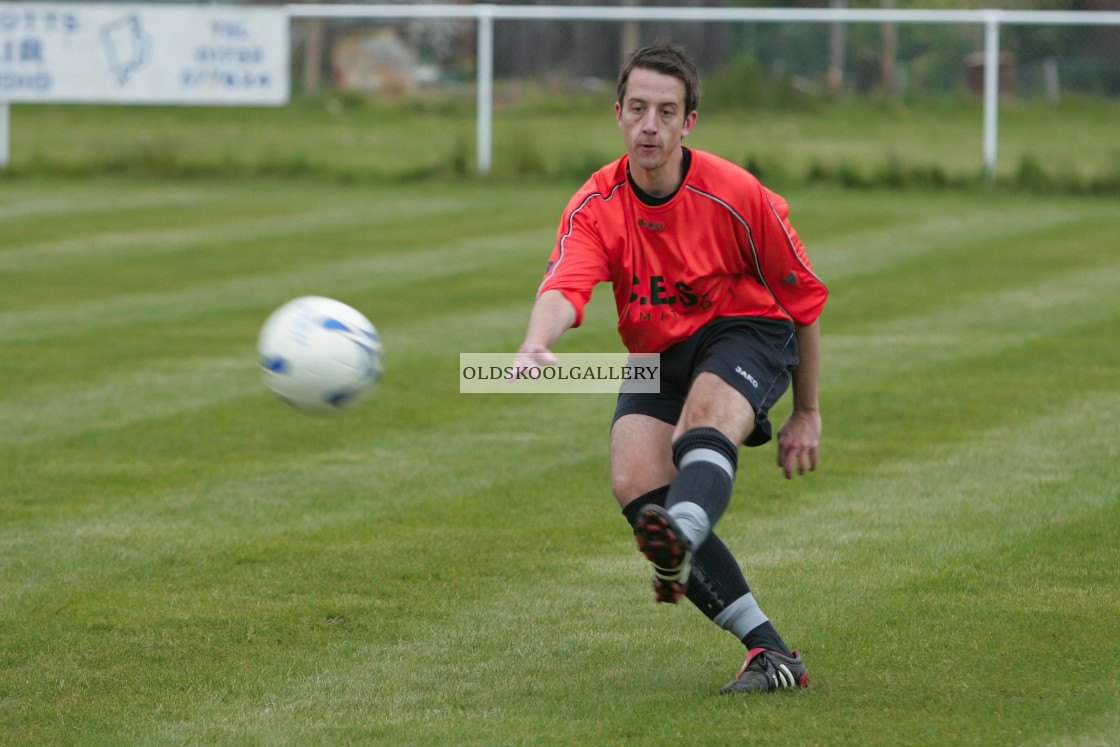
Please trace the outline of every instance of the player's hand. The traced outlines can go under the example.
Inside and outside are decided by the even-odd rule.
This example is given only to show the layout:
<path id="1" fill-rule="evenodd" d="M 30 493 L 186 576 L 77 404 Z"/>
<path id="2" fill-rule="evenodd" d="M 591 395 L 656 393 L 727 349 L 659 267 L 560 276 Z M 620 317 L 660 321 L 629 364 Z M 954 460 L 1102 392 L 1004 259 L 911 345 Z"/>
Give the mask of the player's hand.
<path id="1" fill-rule="evenodd" d="M 818 464 L 818 452 L 822 429 L 822 423 L 819 411 L 802 411 L 794 410 L 779 431 L 778 440 L 777 464 L 784 472 L 786 479 L 792 479 L 795 472 L 803 476 L 807 471 L 814 471 Z"/>
<path id="2" fill-rule="evenodd" d="M 558 357 L 545 346 L 528 344 L 521 347 L 515 356 L 514 365 L 515 369 L 525 369 L 532 370 L 544 367 L 557 365 L 561 362 Z"/>

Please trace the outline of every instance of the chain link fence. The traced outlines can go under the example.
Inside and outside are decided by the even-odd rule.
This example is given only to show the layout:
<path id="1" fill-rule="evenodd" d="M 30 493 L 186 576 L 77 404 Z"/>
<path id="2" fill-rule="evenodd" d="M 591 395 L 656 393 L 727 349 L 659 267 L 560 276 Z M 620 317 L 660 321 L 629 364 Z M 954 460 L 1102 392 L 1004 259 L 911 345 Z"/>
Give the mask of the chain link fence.
<path id="1" fill-rule="evenodd" d="M 668 39 L 689 48 L 706 78 L 734 71 L 788 84 L 809 94 L 856 96 L 957 96 L 978 94 L 982 85 L 983 27 L 974 23 L 876 23 L 758 22 L 716 23 L 502 20 L 495 25 L 494 70 L 496 81 L 577 87 L 612 81 L 621 58 L 639 44 Z M 473 80 L 475 60 L 474 21 L 461 19 L 412 19 L 392 23 L 354 20 L 302 19 L 293 24 L 297 89 L 315 94 L 323 90 L 403 91 L 456 86 Z M 1068 94 L 1120 98 L 1120 25 L 1002 25 L 1000 42 L 1001 92 L 1009 98 L 1057 100 Z M 1120 1 L 988 2 L 944 2 L 922 5 L 942 9 L 1002 8 L 1006 9 L 1120 11 Z M 756 2 L 769 7 L 895 7 L 896 2 L 819 2 Z M 670 0 L 640 3 L 644 7 L 727 7 L 721 3 L 684 3 Z M 540 5 L 596 5 L 539 0 L 495 4 Z"/>

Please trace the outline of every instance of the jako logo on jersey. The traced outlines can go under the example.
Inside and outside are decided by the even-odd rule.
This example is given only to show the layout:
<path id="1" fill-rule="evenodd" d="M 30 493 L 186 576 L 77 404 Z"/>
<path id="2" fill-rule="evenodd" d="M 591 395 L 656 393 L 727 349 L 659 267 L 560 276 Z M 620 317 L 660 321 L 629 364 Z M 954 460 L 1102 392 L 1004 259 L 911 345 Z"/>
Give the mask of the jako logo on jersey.
<path id="1" fill-rule="evenodd" d="M 636 275 L 632 277 L 633 286 L 629 301 L 632 303 L 637 302 L 641 305 L 674 305 L 678 304 L 683 307 L 699 306 L 706 309 L 713 302 L 707 298 L 707 294 L 697 295 L 687 283 L 679 281 L 672 284 L 672 289 L 676 290 L 677 294 L 671 294 L 669 285 L 663 276 L 658 275 L 652 276 L 645 283 Z"/>
<path id="2" fill-rule="evenodd" d="M 658 222 L 652 222 L 639 218 L 636 223 L 641 227 L 656 231 L 662 231 L 665 227 L 664 223 Z"/>
<path id="3" fill-rule="evenodd" d="M 739 375 L 752 385 L 755 389 L 759 387 L 759 383 L 754 377 L 739 366 L 736 366 L 734 370 Z"/>

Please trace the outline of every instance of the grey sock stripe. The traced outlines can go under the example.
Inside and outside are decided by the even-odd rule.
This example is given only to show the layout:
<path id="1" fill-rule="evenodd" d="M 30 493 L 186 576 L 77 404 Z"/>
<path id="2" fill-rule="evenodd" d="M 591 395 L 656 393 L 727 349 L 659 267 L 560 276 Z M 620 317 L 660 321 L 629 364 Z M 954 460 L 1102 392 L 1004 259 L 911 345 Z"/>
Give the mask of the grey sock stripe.
<path id="1" fill-rule="evenodd" d="M 729 631 L 741 640 L 752 630 L 770 619 L 762 611 L 751 593 L 748 593 L 729 605 L 712 620 L 724 629 Z"/>
<path id="2" fill-rule="evenodd" d="M 707 538 L 711 530 L 711 524 L 706 511 L 698 504 L 686 501 L 672 505 L 668 511 L 687 538 L 693 549 L 699 548 Z"/>
<path id="3" fill-rule="evenodd" d="M 678 469 L 682 470 L 690 464 L 703 461 L 714 464 L 722 469 L 733 481 L 735 476 L 735 469 L 729 459 L 718 451 L 708 448 L 693 448 L 686 452 L 680 459 Z"/>

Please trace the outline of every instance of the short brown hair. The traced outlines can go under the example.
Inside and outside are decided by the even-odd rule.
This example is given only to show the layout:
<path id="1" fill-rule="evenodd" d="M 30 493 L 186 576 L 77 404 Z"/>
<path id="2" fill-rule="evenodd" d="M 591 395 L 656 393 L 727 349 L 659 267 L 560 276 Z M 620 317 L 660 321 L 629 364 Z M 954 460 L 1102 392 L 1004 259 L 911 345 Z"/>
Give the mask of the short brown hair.
<path id="1" fill-rule="evenodd" d="M 634 68 L 646 69 L 678 78 L 684 83 L 685 91 L 684 103 L 686 116 L 697 109 L 700 101 L 701 86 L 698 72 L 694 63 L 681 46 L 666 44 L 655 44 L 638 49 L 629 57 L 620 70 L 617 85 L 618 103 L 622 103 L 630 74 Z"/>

